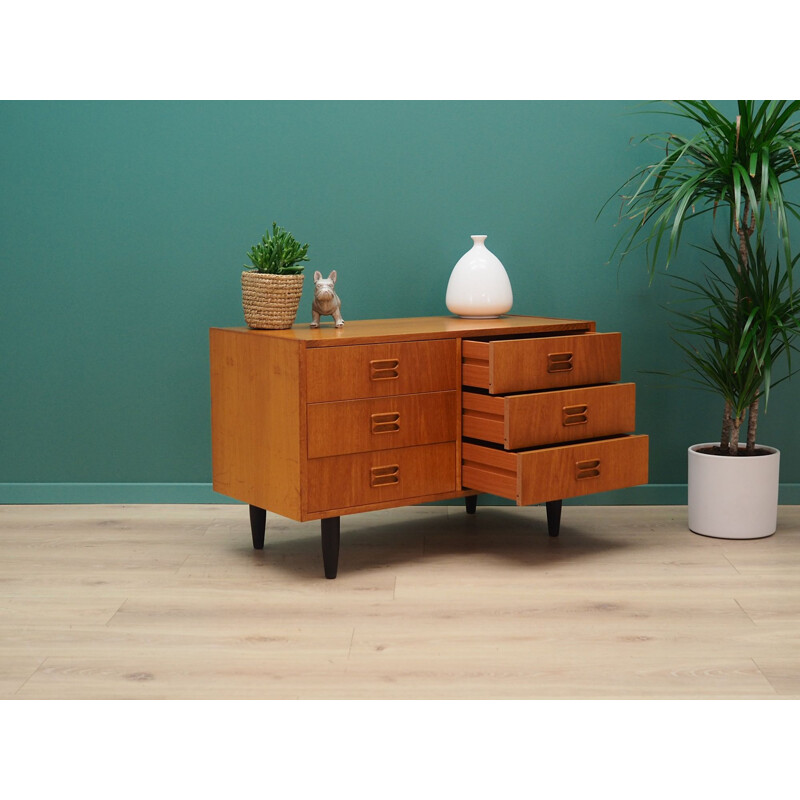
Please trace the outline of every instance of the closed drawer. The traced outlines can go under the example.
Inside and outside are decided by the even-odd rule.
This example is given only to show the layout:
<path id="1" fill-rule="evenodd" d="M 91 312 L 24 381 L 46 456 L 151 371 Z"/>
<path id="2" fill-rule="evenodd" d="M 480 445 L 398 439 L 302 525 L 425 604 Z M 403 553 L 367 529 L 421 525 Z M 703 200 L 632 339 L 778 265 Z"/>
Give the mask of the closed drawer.
<path id="1" fill-rule="evenodd" d="M 308 431 L 308 457 L 312 458 L 451 441 L 457 438 L 458 391 L 450 391 L 372 399 L 310 404 L 307 411 Z"/>
<path id="2" fill-rule="evenodd" d="M 464 340 L 462 347 L 462 384 L 486 389 L 492 394 L 497 394 L 603 383 L 612 383 L 620 380 L 621 337 L 619 333 L 589 333 L 579 335 L 482 341 Z"/>
<path id="3" fill-rule="evenodd" d="M 648 479 L 648 436 L 635 435 L 514 453 L 486 446 L 464 443 L 462 447 L 462 483 L 464 488 L 493 494 L 513 500 L 519 505 L 528 505 L 644 484 Z"/>
<path id="4" fill-rule="evenodd" d="M 308 460 L 308 511 L 322 511 L 340 509 L 448 492 L 456 490 L 456 442 L 446 443 Z"/>
<path id="5" fill-rule="evenodd" d="M 307 399 L 309 403 L 459 389 L 459 382 L 456 340 L 449 339 L 390 343 L 375 345 L 354 345 L 338 347 L 308 348 L 307 353 Z"/>
<path id="6" fill-rule="evenodd" d="M 462 436 L 501 444 L 507 449 L 515 449 L 602 437 L 635 431 L 635 383 L 618 384 L 514 395 L 504 397 L 487 395 L 464 391 L 462 397 L 463 415 Z"/>

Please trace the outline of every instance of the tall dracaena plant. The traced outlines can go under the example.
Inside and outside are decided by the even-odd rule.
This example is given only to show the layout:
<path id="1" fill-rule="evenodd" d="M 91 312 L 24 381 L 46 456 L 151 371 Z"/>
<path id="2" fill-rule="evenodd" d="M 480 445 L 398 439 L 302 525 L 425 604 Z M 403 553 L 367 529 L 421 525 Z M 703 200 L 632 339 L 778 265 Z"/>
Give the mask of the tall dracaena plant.
<path id="1" fill-rule="evenodd" d="M 677 326 L 679 333 L 691 335 L 693 341 L 674 339 L 684 353 L 697 384 L 723 397 L 731 412 L 724 422 L 729 428 L 727 454 L 737 455 L 740 428 L 746 414 L 762 391 L 767 404 L 771 389 L 791 375 L 791 356 L 800 328 L 800 289 L 793 288 L 791 277 L 800 255 L 782 269 L 779 264 L 781 248 L 777 252 L 773 263 L 769 263 L 763 242 L 759 242 L 754 252 L 749 239 L 745 244 L 750 269 L 740 269 L 739 245 L 726 249 L 714 238 L 714 250 L 700 249 L 715 257 L 721 269 L 715 270 L 709 267 L 702 281 L 677 276 L 676 282 L 688 303 L 687 310 L 672 308 L 682 322 Z M 788 374 L 776 379 L 773 367 L 785 356 L 789 366 Z"/>
<path id="2" fill-rule="evenodd" d="M 730 236 L 738 243 L 737 269 L 745 275 L 750 270 L 751 236 L 761 243 L 770 225 L 781 243 L 785 267 L 792 264 L 789 227 L 789 214 L 800 220 L 799 206 L 785 197 L 785 185 L 800 177 L 800 122 L 794 119 L 800 108 L 800 101 L 764 101 L 738 100 L 738 114 L 731 120 L 708 101 L 672 101 L 663 113 L 679 118 L 682 127 L 699 125 L 696 134 L 655 133 L 644 136 L 641 141 L 656 144 L 664 154 L 659 160 L 636 171 L 602 207 L 619 195 L 623 199 L 619 217 L 628 223 L 611 257 L 619 253 L 620 261 L 643 245 L 651 282 L 660 263 L 667 269 L 678 251 L 685 222 L 711 213 L 713 221 L 721 213 L 726 214 Z M 721 439 L 722 450 L 733 450 L 731 437 L 736 423 L 730 401 L 726 398 Z M 747 451 L 754 452 L 760 393 L 756 393 L 748 408 Z"/>

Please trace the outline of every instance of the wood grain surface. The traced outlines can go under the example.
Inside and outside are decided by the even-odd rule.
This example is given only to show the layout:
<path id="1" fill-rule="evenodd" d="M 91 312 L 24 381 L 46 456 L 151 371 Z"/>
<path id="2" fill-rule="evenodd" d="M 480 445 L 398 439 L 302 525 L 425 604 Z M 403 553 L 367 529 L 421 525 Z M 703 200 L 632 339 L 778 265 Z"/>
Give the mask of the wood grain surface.
<path id="1" fill-rule="evenodd" d="M 307 354 L 307 400 L 311 403 L 459 389 L 459 382 L 456 339 L 345 346 L 322 349 L 310 349 Z"/>
<path id="2" fill-rule="evenodd" d="M 465 488 L 490 493 L 513 500 L 520 505 L 529 505 L 639 485 L 647 482 L 649 439 L 644 435 L 630 435 L 571 444 L 513 452 L 466 442 L 462 446 L 462 482 Z"/>
<path id="3" fill-rule="evenodd" d="M 456 483 L 456 442 L 374 451 L 308 460 L 308 512 L 327 511 L 344 507 L 351 509 L 369 504 L 418 498 L 430 495 L 460 490 Z"/>
<path id="4" fill-rule="evenodd" d="M 0 509 L 0 695 L 4 699 L 572 699 L 800 699 L 800 507 L 781 506 L 777 534 L 758 541 L 726 541 L 697 536 L 686 530 L 686 507 L 564 507 L 561 537 L 548 538 L 544 508 L 480 507 L 474 517 L 455 507 L 402 508 L 343 519 L 339 577 L 327 582 L 319 571 L 319 523 L 295 523 L 270 513 L 265 550 L 252 550 L 246 508 L 240 505 L 122 506 L 5 506 Z"/>
<path id="5" fill-rule="evenodd" d="M 301 408 L 304 386 L 300 378 L 302 366 L 301 348 L 293 342 L 269 337 L 232 336 L 224 330 L 212 329 L 210 333 L 210 375 L 213 489 L 222 494 L 297 519 L 302 514 L 301 501 L 302 471 L 305 452 L 305 426 Z"/>
<path id="6" fill-rule="evenodd" d="M 250 337 L 268 337 L 303 342 L 312 348 L 351 344 L 371 343 L 380 338 L 390 341 L 455 338 L 463 336 L 501 336 L 510 332 L 540 334 L 550 332 L 593 331 L 596 325 L 593 321 L 518 315 L 509 314 L 495 319 L 468 319 L 452 316 L 413 317 L 371 320 L 347 320 L 342 328 L 335 328 L 332 322 L 323 322 L 320 328 L 313 329 L 306 323 L 295 324 L 291 329 L 275 331 L 259 331 L 241 327 L 227 329 Z"/>
<path id="7" fill-rule="evenodd" d="M 503 339 L 489 341 L 464 341 L 462 348 L 462 381 L 464 385 L 487 389 L 492 394 L 498 394 L 560 388 L 589 384 L 612 383 L 620 380 L 621 337 L 619 333 L 589 333 L 584 335 Z"/>
<path id="8" fill-rule="evenodd" d="M 404 395 L 384 398 L 309 404 L 307 412 L 308 426 L 308 457 L 313 458 L 449 441 L 455 441 L 458 434 L 457 429 L 459 393 L 455 391 Z"/>
<path id="9" fill-rule="evenodd" d="M 516 395 L 506 397 L 486 395 L 464 390 L 462 397 L 464 436 L 502 444 L 507 449 L 518 449 L 632 432 L 635 428 L 635 383 L 625 383 Z"/>

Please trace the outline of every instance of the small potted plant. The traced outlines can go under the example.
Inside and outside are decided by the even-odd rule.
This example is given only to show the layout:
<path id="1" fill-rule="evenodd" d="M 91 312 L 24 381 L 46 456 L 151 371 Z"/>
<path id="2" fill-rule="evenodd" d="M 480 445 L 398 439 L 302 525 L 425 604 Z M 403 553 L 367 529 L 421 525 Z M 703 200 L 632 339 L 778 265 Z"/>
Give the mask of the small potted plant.
<path id="1" fill-rule="evenodd" d="M 248 254 L 252 267 L 245 265 L 242 274 L 242 299 L 245 319 L 249 328 L 262 329 L 286 329 L 291 327 L 295 320 L 303 288 L 303 262 L 307 261 L 308 244 L 300 244 L 294 236 L 273 222 L 271 234 L 268 230 L 259 242 L 251 248 Z"/>
<path id="2" fill-rule="evenodd" d="M 678 278 L 678 284 L 696 304 L 678 315 L 692 343 L 679 342 L 698 381 L 720 397 L 723 408 L 719 443 L 692 445 L 688 452 L 689 528 L 696 533 L 722 538 L 759 538 L 776 532 L 779 450 L 755 444 L 761 400 L 766 404 L 771 387 L 780 381 L 773 370 L 780 358 L 789 356 L 800 328 L 800 295 L 793 287 L 792 272 L 798 258 L 791 255 L 788 215 L 800 218 L 798 203 L 790 201 L 783 188 L 800 176 L 800 101 L 738 101 L 736 118 L 730 119 L 708 101 L 675 101 L 666 113 L 697 129 L 692 135 L 669 132 L 646 135 L 642 141 L 656 144 L 660 154 L 621 185 L 622 218 L 630 223 L 617 244 L 623 248 L 620 260 L 641 245 L 652 279 L 661 256 L 667 268 L 678 250 L 684 223 L 690 219 L 721 220 L 727 234 L 708 251 L 720 266 L 715 270 L 705 264 L 700 280 Z M 769 235 L 779 242 L 775 259 L 766 257 Z M 739 445 L 740 432 L 746 443 Z"/>

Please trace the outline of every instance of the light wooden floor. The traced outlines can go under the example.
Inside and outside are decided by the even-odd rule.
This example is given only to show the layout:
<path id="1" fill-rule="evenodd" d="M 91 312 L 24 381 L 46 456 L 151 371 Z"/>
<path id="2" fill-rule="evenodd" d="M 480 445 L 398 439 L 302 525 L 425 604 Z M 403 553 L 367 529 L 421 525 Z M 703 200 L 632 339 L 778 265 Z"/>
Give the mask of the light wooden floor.
<path id="1" fill-rule="evenodd" d="M 544 508 L 479 507 L 475 517 L 448 506 L 410 508 L 343 517 L 339 578 L 323 579 L 318 523 L 298 524 L 269 514 L 266 550 L 252 550 L 246 506 L 69 506 L 0 506 L 0 698 L 442 699 L 609 698 L 800 699 L 800 506 L 780 508 L 778 534 L 763 540 L 739 542 L 703 538 L 687 531 L 683 507 L 564 507 L 561 537 L 547 537 Z"/>

